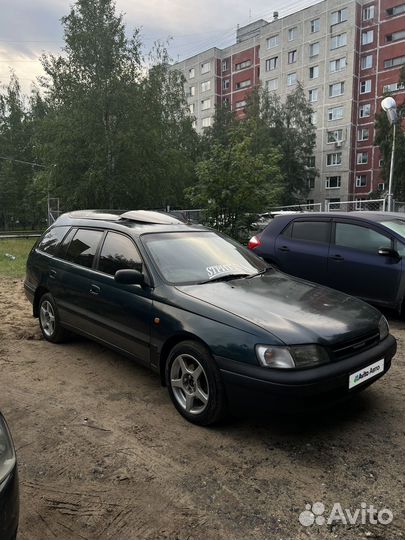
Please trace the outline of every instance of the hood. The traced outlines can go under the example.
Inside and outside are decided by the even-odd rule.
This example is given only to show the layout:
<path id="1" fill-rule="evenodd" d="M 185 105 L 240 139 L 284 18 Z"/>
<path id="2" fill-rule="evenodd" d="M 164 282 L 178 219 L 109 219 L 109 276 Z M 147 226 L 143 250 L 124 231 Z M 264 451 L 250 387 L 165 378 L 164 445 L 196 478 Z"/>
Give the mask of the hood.
<path id="1" fill-rule="evenodd" d="M 275 270 L 271 270 L 265 274 L 249 279 L 240 279 L 224 282 L 214 282 L 198 285 L 177 286 L 177 289 L 183 293 L 240 317 L 267 331 L 287 344 L 319 343 L 324 345 L 352 339 L 377 329 L 381 314 L 374 308 L 362 301 L 335 290 L 296 278 Z"/>

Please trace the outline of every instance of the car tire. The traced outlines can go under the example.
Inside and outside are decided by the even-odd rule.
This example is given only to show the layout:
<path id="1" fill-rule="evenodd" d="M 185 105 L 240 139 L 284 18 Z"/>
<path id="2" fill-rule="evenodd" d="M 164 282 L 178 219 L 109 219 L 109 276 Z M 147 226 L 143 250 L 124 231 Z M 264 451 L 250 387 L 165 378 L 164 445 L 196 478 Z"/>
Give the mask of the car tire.
<path id="1" fill-rule="evenodd" d="M 199 425 L 206 426 L 216 423 L 225 417 L 227 408 L 225 391 L 219 370 L 207 349 L 200 343 L 193 341 L 185 341 L 174 346 L 169 355 L 166 365 L 165 376 L 169 394 L 174 405 L 180 414 L 189 421 Z"/>
<path id="2" fill-rule="evenodd" d="M 60 343 L 64 341 L 68 338 L 68 332 L 61 326 L 58 312 L 54 298 L 50 293 L 46 293 L 40 297 L 38 308 L 39 318 L 39 323 L 42 334 L 45 339 L 53 343 Z"/>

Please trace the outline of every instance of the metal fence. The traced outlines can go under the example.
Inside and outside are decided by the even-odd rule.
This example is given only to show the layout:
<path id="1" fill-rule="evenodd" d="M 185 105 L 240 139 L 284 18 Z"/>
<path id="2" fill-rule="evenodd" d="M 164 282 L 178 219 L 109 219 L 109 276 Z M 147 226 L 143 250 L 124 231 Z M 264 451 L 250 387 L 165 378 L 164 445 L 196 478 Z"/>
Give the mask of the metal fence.
<path id="1" fill-rule="evenodd" d="M 405 213 L 405 202 L 398 201 L 394 201 L 393 206 L 393 211 L 396 212 L 400 212 Z"/>
<path id="2" fill-rule="evenodd" d="M 327 212 L 338 211 L 348 212 L 353 211 L 386 211 L 386 199 L 376 199 L 362 200 L 358 200 L 334 202 L 330 202 L 326 201 L 325 205 L 325 209 Z"/>
<path id="3" fill-rule="evenodd" d="M 301 204 L 289 205 L 284 206 L 272 207 L 270 211 L 274 213 L 275 212 L 286 211 L 284 212 L 290 211 L 295 212 L 293 211 L 301 212 L 299 211 L 306 212 L 318 212 L 322 211 L 322 203 L 305 203 Z"/>

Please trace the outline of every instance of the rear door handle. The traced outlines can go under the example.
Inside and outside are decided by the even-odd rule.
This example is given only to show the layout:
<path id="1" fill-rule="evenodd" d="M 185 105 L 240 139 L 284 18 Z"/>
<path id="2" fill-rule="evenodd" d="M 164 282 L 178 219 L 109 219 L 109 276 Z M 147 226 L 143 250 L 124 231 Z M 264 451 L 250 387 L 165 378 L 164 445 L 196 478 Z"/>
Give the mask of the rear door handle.
<path id="1" fill-rule="evenodd" d="M 49 272 L 49 277 L 53 279 L 55 279 L 57 275 L 57 274 L 56 270 L 52 269 L 50 269 Z"/>
<path id="2" fill-rule="evenodd" d="M 338 254 L 334 255 L 329 258 L 336 261 L 344 261 L 344 257 Z"/>
<path id="3" fill-rule="evenodd" d="M 90 294 L 97 295 L 101 292 L 101 288 L 96 285 L 92 284 L 90 287 Z"/>
<path id="4" fill-rule="evenodd" d="M 285 245 L 280 247 L 279 246 L 279 250 L 284 252 L 288 252 L 291 250 L 286 246 Z"/>

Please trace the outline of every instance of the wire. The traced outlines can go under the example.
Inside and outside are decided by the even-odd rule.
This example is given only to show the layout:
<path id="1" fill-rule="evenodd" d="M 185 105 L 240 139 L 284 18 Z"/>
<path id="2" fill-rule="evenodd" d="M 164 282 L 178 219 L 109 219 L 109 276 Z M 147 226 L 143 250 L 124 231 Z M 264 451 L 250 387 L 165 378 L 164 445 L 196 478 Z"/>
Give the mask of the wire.
<path id="1" fill-rule="evenodd" d="M 47 167 L 43 165 L 31 162 L 29 162 L 12 158 L 8 157 L 0 156 L 0 159 L 19 163 L 29 165 L 38 167 L 46 169 Z"/>

